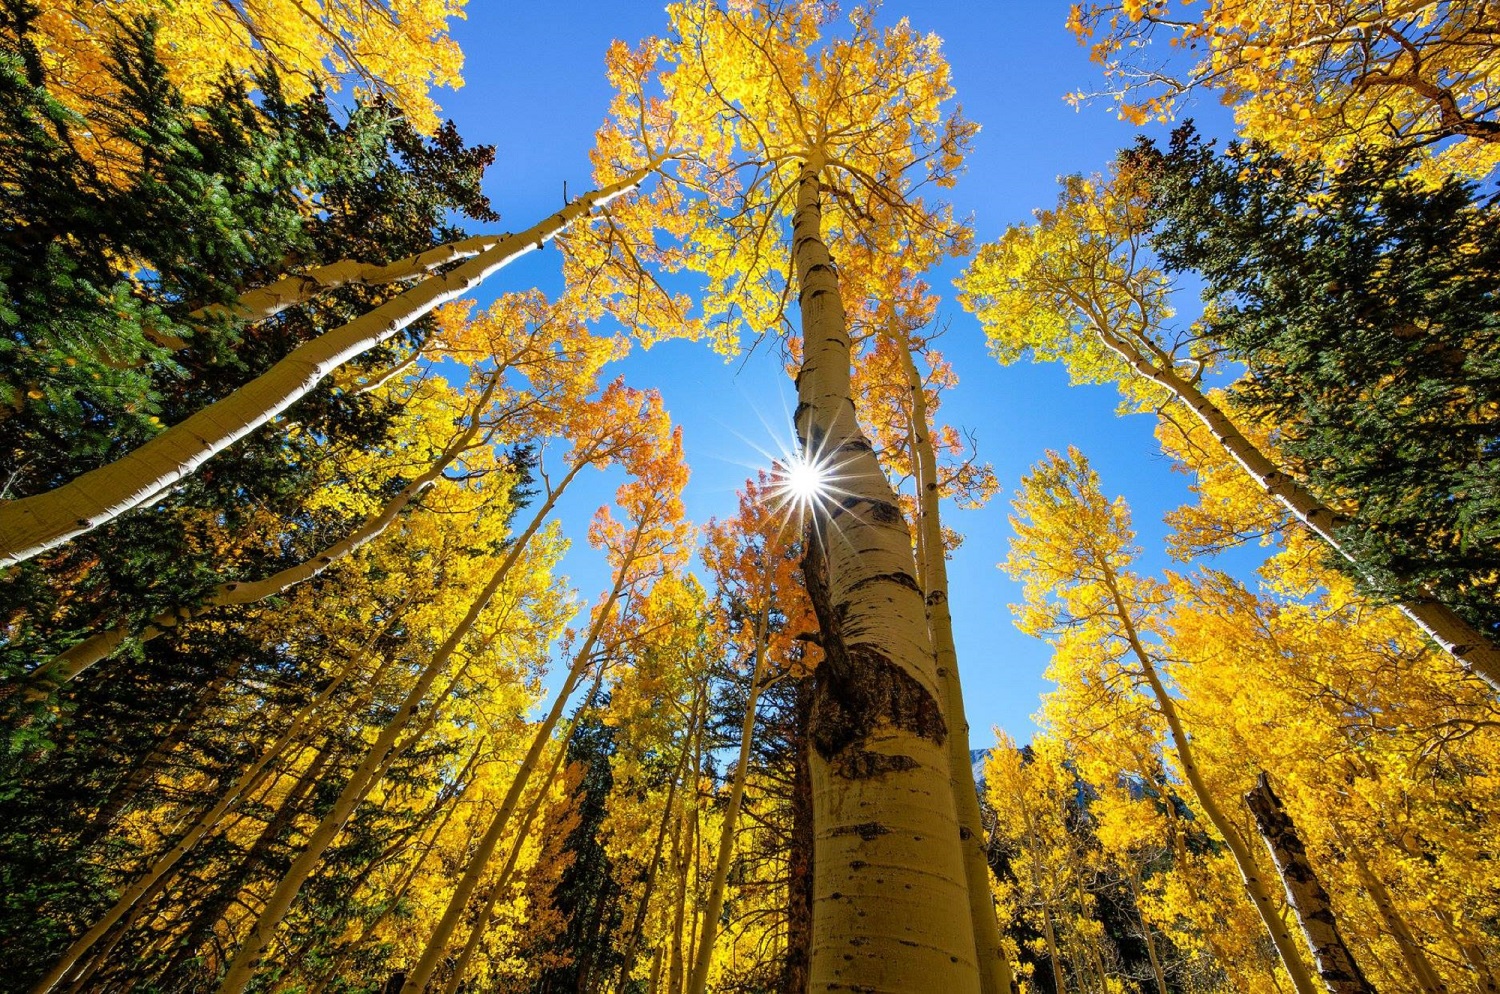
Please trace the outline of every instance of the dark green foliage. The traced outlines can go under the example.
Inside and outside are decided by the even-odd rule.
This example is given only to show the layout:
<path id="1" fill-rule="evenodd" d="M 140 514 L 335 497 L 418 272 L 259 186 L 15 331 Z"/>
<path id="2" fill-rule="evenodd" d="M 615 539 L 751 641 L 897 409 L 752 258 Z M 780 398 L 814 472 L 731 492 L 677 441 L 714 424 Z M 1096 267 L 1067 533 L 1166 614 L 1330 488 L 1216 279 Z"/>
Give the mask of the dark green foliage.
<path id="1" fill-rule="evenodd" d="M 1234 145 L 1219 154 L 1188 127 L 1176 132 L 1166 152 L 1145 141 L 1125 157 L 1150 175 L 1154 247 L 1170 271 L 1196 274 L 1212 307 L 1202 331 L 1251 373 L 1233 395 L 1243 414 L 1274 426 L 1276 444 L 1317 495 L 1347 517 L 1339 536 L 1359 565 L 1331 560 L 1388 600 L 1411 600 L 1431 593 L 1494 638 L 1500 633 L 1500 207 L 1473 184 L 1450 178 L 1434 188 L 1410 176 L 1411 161 L 1391 153 L 1358 155 L 1333 176 L 1284 160 L 1262 147 Z"/>

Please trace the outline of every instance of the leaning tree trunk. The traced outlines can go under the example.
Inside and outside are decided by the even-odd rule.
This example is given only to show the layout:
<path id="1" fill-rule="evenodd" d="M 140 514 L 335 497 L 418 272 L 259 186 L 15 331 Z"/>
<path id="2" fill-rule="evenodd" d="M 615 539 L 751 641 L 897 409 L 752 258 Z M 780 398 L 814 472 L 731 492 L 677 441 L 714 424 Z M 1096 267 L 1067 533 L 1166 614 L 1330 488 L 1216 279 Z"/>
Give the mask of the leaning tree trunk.
<path id="1" fill-rule="evenodd" d="M 498 809 L 473 853 L 442 917 L 434 930 L 418 963 L 410 972 L 402 989 L 405 994 L 421 994 L 439 964 L 447 954 L 448 945 L 506 830 L 528 783 L 538 765 L 569 698 L 578 685 L 592 660 L 596 642 L 625 587 L 635 550 L 645 527 L 644 522 L 637 530 L 631 552 L 617 567 L 612 588 L 596 614 L 546 717 L 536 729 L 531 744 Z"/>
<path id="2" fill-rule="evenodd" d="M 421 475 L 409 483 L 376 513 L 368 517 L 351 534 L 302 562 L 257 581 L 239 581 L 220 584 L 199 603 L 178 606 L 153 616 L 137 636 L 144 643 L 215 608 L 249 605 L 279 594 L 318 575 L 381 536 L 408 505 L 437 480 L 458 457 L 471 448 L 480 429 L 480 416 L 499 381 L 493 377 L 482 394 L 470 424 Z M 111 655 L 136 632 L 133 623 L 123 623 L 111 629 L 100 632 L 58 654 L 29 674 L 22 695 L 29 701 L 44 700 L 60 686 Z"/>
<path id="3" fill-rule="evenodd" d="M 763 601 L 756 621 L 754 661 L 742 725 L 738 764 L 720 831 L 714 875 L 703 911 L 701 931 L 687 994 L 704 994 L 713 955 L 728 873 L 732 857 L 734 838 L 741 809 L 751 754 L 757 703 L 766 667 L 767 644 L 770 603 L 770 566 L 768 562 L 761 594 Z"/>
<path id="4" fill-rule="evenodd" d="M 504 237 L 484 252 L 444 274 L 430 278 L 358 318 L 297 347 L 265 373 L 114 462 L 88 472 L 48 492 L 0 504 L 0 566 L 21 562 L 108 522 L 131 509 L 155 499 L 169 487 L 193 473 L 198 466 L 295 403 L 336 368 L 389 339 L 439 305 L 459 297 L 520 256 L 542 246 L 576 220 L 638 186 L 660 163 L 655 162 L 579 199 L 525 231 Z"/>
<path id="5" fill-rule="evenodd" d="M 1165 357 L 1155 363 L 1095 316 L 1090 319 L 1101 342 L 1121 357 L 1137 374 L 1163 387 L 1192 411 L 1224 450 L 1270 495 L 1341 556 L 1359 568 L 1359 560 L 1346 549 L 1337 533 L 1340 516 L 1269 459 L 1232 421 L 1223 411 L 1191 383 L 1178 374 Z M 1500 691 L 1500 647 L 1434 596 L 1424 592 L 1423 596 L 1396 601 L 1398 608 L 1440 647 L 1495 690 Z"/>
<path id="6" fill-rule="evenodd" d="M 930 435 L 925 389 L 907 340 L 895 342 L 901 354 L 911 396 L 910 437 L 918 497 L 921 561 L 920 575 L 939 677 L 943 680 L 951 784 L 959 820 L 970 915 L 978 956 L 981 994 L 1019 994 L 1019 987 L 1003 944 L 994 903 L 978 791 L 970 755 L 969 724 L 966 717 L 947 592 L 946 555 L 940 519 L 936 458 Z"/>
<path id="7" fill-rule="evenodd" d="M 820 156 L 805 160 L 798 183 L 791 256 L 799 289 L 804 358 L 799 376 L 796 427 L 807 458 L 818 465 L 837 465 L 839 498 L 827 497 L 815 506 L 804 573 L 819 622 L 824 659 L 817 669 L 811 730 L 815 849 L 811 992 L 940 990 L 954 994 L 978 994 L 979 984 L 958 821 L 948 768 L 947 733 L 939 702 L 942 695 L 908 533 L 893 492 L 855 418 L 851 395 L 850 342 L 836 274 L 821 232 Z"/>
<path id="8" fill-rule="evenodd" d="M 1275 902 L 1245 841 L 1223 810 L 1202 776 L 1192 744 L 1186 733 L 1174 700 L 1166 690 L 1154 663 L 1142 642 L 1117 586 L 1114 573 L 1106 565 L 1104 578 L 1128 642 L 1168 729 L 1184 775 L 1206 817 L 1223 839 L 1235 863 L 1247 894 L 1261 919 L 1297 994 L 1317 994 L 1317 989 L 1292 937 L 1281 918 Z"/>
<path id="9" fill-rule="evenodd" d="M 1388 933 L 1396 943 L 1418 994 L 1446 994 L 1447 989 L 1407 922 L 1396 907 L 1386 886 L 1372 871 L 1357 845 L 1352 845 L 1335 826 L 1335 834 L 1353 864 L 1358 877 L 1388 929 Z"/>
<path id="10" fill-rule="evenodd" d="M 1320 978 L 1330 994 L 1375 994 L 1375 989 L 1364 976 L 1340 932 L 1329 895 L 1314 871 L 1295 825 L 1271 787 L 1266 772 L 1261 772 L 1254 788 L 1246 793 L 1245 800 L 1284 886 L 1289 905 L 1294 912 Z"/>

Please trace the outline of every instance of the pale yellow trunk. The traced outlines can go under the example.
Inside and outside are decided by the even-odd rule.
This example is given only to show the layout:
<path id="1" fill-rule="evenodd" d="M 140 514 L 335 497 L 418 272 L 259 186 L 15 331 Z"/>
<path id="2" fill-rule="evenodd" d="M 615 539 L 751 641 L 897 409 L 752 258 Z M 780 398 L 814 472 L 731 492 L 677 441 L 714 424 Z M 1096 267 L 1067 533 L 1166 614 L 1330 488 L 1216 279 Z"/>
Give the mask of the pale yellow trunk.
<path id="1" fill-rule="evenodd" d="M 1397 945 L 1418 994 L 1446 994 L 1447 989 L 1405 920 L 1396 908 L 1384 883 L 1372 872 L 1357 846 L 1351 845 L 1340 835 L 1340 842 L 1355 865 L 1356 873 Z"/>
<path id="2" fill-rule="evenodd" d="M 214 608 L 252 604 L 281 593 L 316 576 L 382 535 L 408 505 L 441 476 L 449 465 L 471 447 L 481 427 L 480 416 L 499 381 L 492 379 L 481 397 L 468 426 L 422 474 L 408 484 L 377 513 L 368 518 L 348 536 L 301 563 L 257 581 L 220 584 L 198 604 L 181 606 L 155 615 L 137 637 L 146 642 Z M 44 699 L 61 686 L 111 654 L 132 635 L 133 625 L 123 624 L 89 638 L 52 658 L 28 676 L 23 693 L 28 700 Z"/>
<path id="3" fill-rule="evenodd" d="M 1223 839 L 1241 876 L 1243 885 L 1265 927 L 1298 994 L 1316 994 L 1318 989 L 1299 952 L 1297 943 L 1282 920 L 1275 902 L 1246 843 L 1224 812 L 1202 777 L 1192 746 L 1182 724 L 1173 698 L 1167 693 L 1149 653 L 1145 649 L 1107 563 L 1099 563 L 1128 642 L 1167 726 L 1185 778 L 1205 815 Z"/>
<path id="4" fill-rule="evenodd" d="M 805 359 L 798 380 L 797 429 L 808 458 L 831 465 L 839 495 L 816 508 L 805 572 L 819 619 L 825 658 L 819 667 L 810 736 L 814 846 L 814 879 L 810 991 L 926 992 L 978 994 L 979 978 L 940 698 L 942 694 L 907 530 L 893 492 L 854 417 L 850 378 L 850 346 L 838 280 L 821 231 L 820 160 L 806 161 L 798 183 L 792 254 L 800 300 Z"/>
<path id="5" fill-rule="evenodd" d="M 898 339 L 911 397 L 911 445 L 918 497 L 920 576 L 938 673 L 943 682 L 951 781 L 959 822 L 971 925 L 975 936 L 981 994 L 1019 994 L 1019 988 L 1003 943 L 991 890 L 991 876 L 984 844 L 985 835 L 970 755 L 970 739 L 947 593 L 946 555 L 941 526 L 936 458 L 930 435 L 924 386 L 907 341 Z"/>
<path id="6" fill-rule="evenodd" d="M 469 936 L 443 987 L 443 994 L 456 994 L 493 918 L 495 906 L 511 881 L 530 828 L 564 764 L 577 722 L 576 716 L 569 724 L 566 733 L 559 738 L 554 758 L 544 777 L 538 782 L 537 787 L 523 812 L 512 841 L 505 864 L 480 901 L 479 912 Z M 601 665 L 583 706 L 587 708 L 595 698 L 603 677 L 603 669 Z"/>
<path id="7" fill-rule="evenodd" d="M 596 614 L 547 715 L 537 729 L 525 756 L 488 828 L 475 849 L 442 917 L 429 938 L 422 957 L 408 975 L 402 989 L 405 994 L 421 994 L 439 964 L 447 954 L 448 945 L 499 843 L 504 836 L 511 818 L 571 695 L 592 661 L 594 647 L 625 585 L 627 572 L 632 564 L 628 555 L 617 568 L 612 589 Z M 639 543 L 641 532 L 637 530 L 635 542 Z"/>
<path id="8" fill-rule="evenodd" d="M 1286 472 L 1278 467 L 1234 425 L 1230 418 L 1190 382 L 1179 375 L 1164 355 L 1156 363 L 1115 332 L 1096 314 L 1091 314 L 1092 324 L 1101 341 L 1126 361 L 1138 374 L 1162 386 L 1194 413 L 1228 454 L 1249 474 L 1256 483 L 1345 559 L 1358 566 L 1358 560 L 1342 546 L 1335 529 L 1340 517 Z M 1439 646 L 1494 689 L 1500 690 L 1500 648 L 1446 605 L 1429 594 L 1418 599 L 1401 600 L 1396 606 Z M 1087 301 L 1074 300 L 1088 311 Z"/>
<path id="9" fill-rule="evenodd" d="M 524 532 L 514 540 L 507 555 L 448 638 L 437 648 L 401 705 L 373 743 L 332 806 L 309 837 L 304 848 L 260 910 L 256 923 L 242 942 L 220 986 L 219 994 L 239 994 L 250 980 L 255 967 L 312 870 L 359 803 L 366 796 L 390 760 L 411 740 L 398 745 L 398 740 L 435 681 L 445 671 L 454 653 L 499 589 L 531 539 L 582 464 L 574 467 L 538 510 Z"/>
<path id="10" fill-rule="evenodd" d="M 441 304 L 454 300 L 518 257 L 545 244 L 574 221 L 640 184 L 655 165 L 581 198 L 524 232 L 504 237 L 487 250 L 445 274 L 431 278 L 351 322 L 300 345 L 267 372 L 112 463 L 86 473 L 52 491 L 0 504 L 0 566 L 21 562 L 110 521 L 126 511 L 153 500 L 219 452 L 286 409 L 344 363 L 387 340 Z"/>

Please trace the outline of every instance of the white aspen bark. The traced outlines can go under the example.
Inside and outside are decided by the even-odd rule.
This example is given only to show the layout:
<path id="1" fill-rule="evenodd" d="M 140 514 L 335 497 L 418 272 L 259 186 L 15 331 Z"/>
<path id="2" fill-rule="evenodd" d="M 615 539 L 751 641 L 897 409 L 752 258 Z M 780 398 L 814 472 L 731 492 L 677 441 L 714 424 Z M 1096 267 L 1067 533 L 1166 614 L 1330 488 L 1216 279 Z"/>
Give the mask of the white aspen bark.
<path id="1" fill-rule="evenodd" d="M 493 378 L 486 388 L 467 427 L 422 474 L 408 484 L 377 513 L 368 518 L 348 536 L 301 563 L 257 581 L 222 583 L 199 604 L 182 606 L 154 615 L 137 636 L 146 642 L 214 608 L 252 604 L 281 593 L 316 576 L 382 535 L 397 519 L 403 510 L 442 475 L 449 465 L 471 447 L 481 427 L 480 416 L 498 383 Z M 61 686 L 111 654 L 132 636 L 134 626 L 126 623 L 95 635 L 58 654 L 27 677 L 22 699 L 33 701 L 45 699 Z"/>
<path id="2" fill-rule="evenodd" d="M 1126 362 L 1137 374 L 1162 386 L 1193 413 L 1228 454 L 1265 491 L 1336 552 L 1358 568 L 1360 562 L 1343 547 L 1335 531 L 1340 516 L 1287 473 L 1278 467 L 1247 438 L 1221 409 L 1167 363 L 1157 364 L 1095 316 L 1090 321 L 1100 340 Z M 1454 657 L 1467 670 L 1486 682 L 1493 690 L 1500 691 L 1500 648 L 1436 597 L 1425 591 L 1422 597 L 1396 602 L 1400 610 L 1442 649 Z"/>
<path id="3" fill-rule="evenodd" d="M 711 965 L 728 872 L 732 858 L 734 837 L 742 805 L 750 758 L 757 704 L 765 671 L 767 634 L 770 605 L 770 564 L 767 564 L 762 593 L 762 606 L 756 621 L 754 662 L 742 726 L 738 763 L 718 841 L 715 871 L 702 917 L 701 931 L 687 994 L 704 994 Z"/>
<path id="4" fill-rule="evenodd" d="M 241 294 L 230 304 L 216 304 L 193 311 L 188 318 L 200 322 L 228 319 L 240 323 L 252 324 L 268 319 L 291 307 L 299 305 L 327 291 L 351 284 L 382 285 L 428 275 L 447 264 L 476 256 L 496 246 L 506 236 L 480 235 L 433 247 L 422 252 L 385 264 L 362 263 L 347 259 L 313 268 L 304 273 L 291 274 L 263 287 L 253 289 Z M 190 343 L 180 342 L 169 347 L 181 348 Z"/>
<path id="5" fill-rule="evenodd" d="M 1240 874 L 1245 890 L 1261 919 L 1298 994 L 1317 994 L 1317 988 L 1292 936 L 1286 926 L 1246 843 L 1220 806 L 1204 780 L 1174 701 L 1165 688 L 1150 656 L 1140 638 L 1115 581 L 1114 573 L 1107 563 L 1099 562 L 1127 641 L 1166 723 L 1184 775 L 1206 817 L 1223 838 Z"/>
<path id="6" fill-rule="evenodd" d="M 0 566 L 16 564 L 88 531 L 151 499 L 195 471 L 198 466 L 288 408 L 339 366 L 388 339 L 441 304 L 457 298 L 517 258 L 544 245 L 573 222 L 639 185 L 661 163 L 655 162 L 609 185 L 579 198 L 559 212 L 520 233 L 503 237 L 487 250 L 443 275 L 435 276 L 351 322 L 300 345 L 268 371 L 112 463 L 86 473 L 50 491 L 0 504 Z"/>
<path id="7" fill-rule="evenodd" d="M 538 727 L 521 766 L 512 780 L 500 807 L 474 851 L 441 919 L 435 928 L 418 963 L 408 974 L 402 988 L 403 994 L 421 994 L 439 964 L 447 954 L 448 945 L 497 847 L 509 825 L 510 820 L 571 695 L 591 662 L 595 645 L 625 587 L 645 526 L 642 521 L 634 535 L 630 551 L 617 566 L 612 589 L 596 614 L 546 717 Z"/>
<path id="8" fill-rule="evenodd" d="M 1329 895 L 1316 875 L 1294 824 L 1271 787 L 1267 775 L 1262 771 L 1254 788 L 1246 793 L 1245 800 L 1269 854 L 1282 880 L 1289 907 L 1293 910 L 1318 975 L 1330 994 L 1375 994 L 1375 989 L 1367 980 L 1340 932 Z"/>
<path id="9" fill-rule="evenodd" d="M 991 875 L 984 843 L 985 834 L 970 755 L 970 739 L 947 593 L 946 555 L 941 526 L 936 458 L 931 440 L 924 386 L 905 336 L 895 343 L 901 355 L 911 397 L 910 431 L 919 513 L 920 578 L 939 677 L 943 683 L 951 784 L 957 810 L 968 894 L 968 906 L 976 945 L 981 994 L 1020 994 L 1002 939 L 991 889 Z"/>
<path id="10" fill-rule="evenodd" d="M 889 483 L 855 419 L 850 380 L 850 344 L 838 281 L 821 229 L 820 155 L 805 160 L 798 183 L 792 252 L 800 302 L 805 357 L 799 376 L 796 427 L 808 459 L 837 468 L 839 495 L 817 505 L 804 571 L 819 620 L 825 659 L 818 667 L 810 732 L 815 848 L 810 991 L 943 991 L 947 994 L 978 994 L 979 984 L 958 821 L 951 784 L 939 681 L 908 533 Z"/>
<path id="11" fill-rule="evenodd" d="M 239 994 L 251 978 L 256 965 L 317 862 L 398 751 L 398 738 L 421 704 L 433 682 L 444 672 L 463 639 L 475 624 L 570 481 L 584 464 L 578 463 L 535 513 L 526 530 L 514 540 L 508 553 L 447 639 L 438 647 L 399 708 L 369 748 L 331 808 L 309 836 L 302 851 L 265 902 L 254 926 L 242 941 L 220 985 L 219 994 Z"/>

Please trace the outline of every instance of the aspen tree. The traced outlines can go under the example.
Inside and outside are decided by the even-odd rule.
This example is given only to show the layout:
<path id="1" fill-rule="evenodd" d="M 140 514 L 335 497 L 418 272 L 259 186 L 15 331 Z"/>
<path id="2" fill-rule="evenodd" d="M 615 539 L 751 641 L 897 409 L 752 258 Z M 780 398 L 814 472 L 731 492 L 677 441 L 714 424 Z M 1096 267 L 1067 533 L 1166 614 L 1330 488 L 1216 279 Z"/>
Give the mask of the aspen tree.
<path id="1" fill-rule="evenodd" d="M 1097 478 L 1081 454 L 1072 449 L 1066 457 L 1051 453 L 1024 481 L 1012 521 L 1018 533 L 1004 568 L 1025 583 L 1027 602 L 1021 625 L 1024 631 L 1047 636 L 1066 651 L 1058 656 L 1072 665 L 1122 673 L 1147 688 L 1147 698 L 1166 725 L 1183 776 L 1204 813 L 1231 852 L 1247 895 L 1256 909 L 1298 994 L 1314 994 L 1315 986 L 1247 844 L 1208 786 L 1172 695 L 1167 690 L 1147 640 L 1160 625 L 1161 591 L 1157 585 L 1129 573 L 1133 535 L 1124 501 L 1109 502 L 1100 494 Z"/>
<path id="2" fill-rule="evenodd" d="M 1025 355 L 1064 362 L 1076 382 L 1117 382 L 1132 407 L 1146 410 L 1168 401 L 1183 405 L 1256 484 L 1334 551 L 1358 565 L 1337 534 L 1342 517 L 1257 446 L 1200 385 L 1213 359 L 1201 342 L 1185 353 L 1167 340 L 1170 281 L 1144 260 L 1146 231 L 1144 208 L 1128 183 L 1071 177 L 1066 180 L 1056 211 L 1039 212 L 1036 225 L 1011 227 L 997 242 L 983 247 L 961 280 L 963 304 L 978 315 L 997 357 L 1007 363 Z M 1429 595 L 1401 600 L 1399 607 L 1412 621 L 1465 668 L 1500 690 L 1500 649 L 1444 603 Z"/>
<path id="3" fill-rule="evenodd" d="M 662 164 L 656 160 L 584 196 L 523 232 L 503 237 L 486 250 L 445 273 L 433 277 L 351 322 L 299 346 L 265 373 L 107 466 L 92 470 L 51 491 L 0 504 L 0 563 L 15 564 L 90 530 L 139 505 L 150 502 L 217 453 L 275 417 L 346 362 L 389 339 L 439 305 L 462 295 L 520 256 L 545 245 L 569 225 L 639 185 Z"/>
<path id="4" fill-rule="evenodd" d="M 776 327 L 795 289 L 804 344 L 795 421 L 806 459 L 834 477 L 835 494 L 814 507 L 807 573 L 824 642 L 812 722 L 815 844 L 811 990 L 941 988 L 957 992 L 979 989 L 956 812 L 949 777 L 940 687 L 907 532 L 894 494 L 852 414 L 849 340 L 842 297 L 861 298 L 870 288 L 841 286 L 825 238 L 858 240 L 866 211 L 890 211 L 902 237 L 884 247 L 919 270 L 964 240 L 949 211 L 908 197 L 922 172 L 946 186 L 959 164 L 972 126 L 940 108 L 952 91 L 934 38 L 920 38 L 905 22 L 880 30 L 870 9 L 852 12 L 850 37 L 821 39 L 829 11 L 814 4 L 671 7 L 668 13 L 679 41 L 659 47 L 674 66 L 665 106 L 681 129 L 703 137 L 698 162 L 680 163 L 673 195 L 707 196 L 674 262 L 709 275 L 702 321 L 715 326 L 739 317 L 756 332 Z M 601 134 L 600 145 L 616 160 L 650 154 L 650 131 L 622 113 Z M 790 213 L 794 224 L 789 257 L 773 227 Z M 645 95 L 631 94 L 632 107 L 649 105 Z"/>

